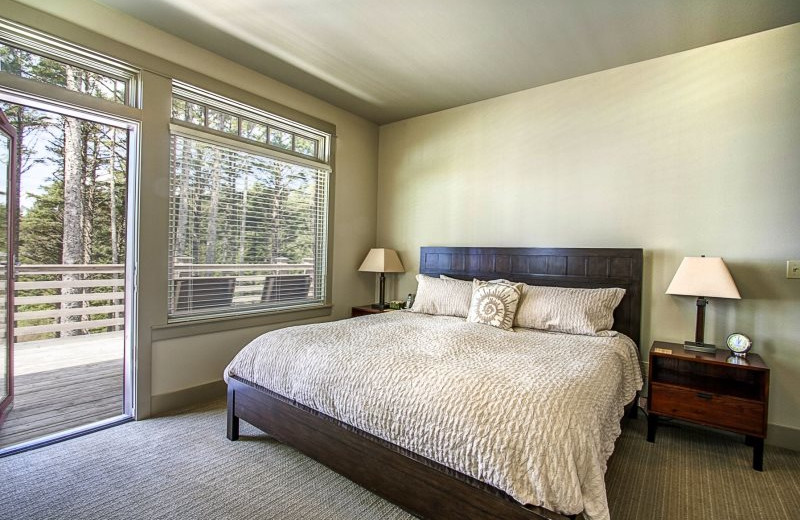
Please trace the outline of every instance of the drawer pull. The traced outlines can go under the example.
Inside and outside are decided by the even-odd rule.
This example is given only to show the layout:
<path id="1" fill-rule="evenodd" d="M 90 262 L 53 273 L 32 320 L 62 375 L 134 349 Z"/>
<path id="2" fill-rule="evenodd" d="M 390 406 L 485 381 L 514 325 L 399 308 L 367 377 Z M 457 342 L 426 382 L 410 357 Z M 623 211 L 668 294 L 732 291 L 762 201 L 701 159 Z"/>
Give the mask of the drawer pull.
<path id="1" fill-rule="evenodd" d="M 708 393 L 699 392 L 695 395 L 698 397 L 702 399 L 704 399 L 711 400 L 713 396 L 712 394 Z"/>

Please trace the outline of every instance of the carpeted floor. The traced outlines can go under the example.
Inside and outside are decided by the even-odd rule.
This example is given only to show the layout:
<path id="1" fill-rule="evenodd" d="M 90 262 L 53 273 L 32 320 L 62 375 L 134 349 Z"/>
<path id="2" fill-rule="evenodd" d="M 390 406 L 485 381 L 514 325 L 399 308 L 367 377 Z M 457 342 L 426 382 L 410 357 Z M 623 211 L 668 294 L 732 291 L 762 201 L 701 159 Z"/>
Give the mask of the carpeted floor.
<path id="1" fill-rule="evenodd" d="M 637 421 L 626 420 L 606 474 L 607 493 L 612 520 L 656 519 L 786 520 L 800 518 L 800 452 L 765 446 L 764 472 L 752 470 L 752 448 L 745 446 L 742 438 L 715 431 L 700 429 L 684 423 L 667 423 L 659 426 L 654 445 L 646 442 L 646 417 L 641 411 Z"/>
<path id="2" fill-rule="evenodd" d="M 0 519 L 283 519 L 409 519 L 405 512 L 243 423 L 241 441 L 232 443 L 225 439 L 224 401 L 215 402 L 171 416 L 127 424 L 37 450 L 0 459 Z M 627 422 L 606 476 L 612 519 L 796 519 L 800 510 L 800 454 L 767 446 L 763 474 L 750 469 L 750 449 L 731 438 L 687 427 L 661 427 L 656 444 L 645 443 L 645 421 L 640 413 L 640 420 Z"/>

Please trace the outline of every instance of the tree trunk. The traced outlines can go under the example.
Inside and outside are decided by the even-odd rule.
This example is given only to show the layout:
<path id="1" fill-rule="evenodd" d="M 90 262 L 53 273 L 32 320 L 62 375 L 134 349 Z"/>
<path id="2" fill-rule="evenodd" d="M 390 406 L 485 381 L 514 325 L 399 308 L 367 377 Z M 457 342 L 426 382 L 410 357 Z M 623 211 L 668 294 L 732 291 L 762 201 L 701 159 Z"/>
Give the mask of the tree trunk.
<path id="1" fill-rule="evenodd" d="M 116 127 L 112 127 L 111 140 L 112 151 L 113 150 L 110 168 L 111 175 L 110 180 L 109 204 L 110 218 L 111 263 L 115 264 L 119 263 L 119 245 L 117 232 L 116 183 L 117 161 L 116 162 L 117 132 Z"/>
<path id="2" fill-rule="evenodd" d="M 81 124 L 78 119 L 64 116 L 64 202 L 62 260 L 62 264 L 79 264 L 83 259 L 83 235 L 82 222 L 83 218 L 82 195 Z M 81 275 L 74 273 L 66 273 L 62 278 L 66 286 L 61 289 L 61 294 L 67 296 L 83 293 L 81 288 L 69 287 L 70 282 L 76 282 L 81 279 Z M 66 68 L 68 90 L 75 90 L 75 82 L 72 67 L 68 66 Z M 82 307 L 82 301 L 68 301 L 62 303 L 62 309 L 73 309 Z M 81 321 L 81 316 L 66 316 L 62 318 L 62 323 L 72 323 Z M 62 331 L 61 336 L 72 336 L 80 334 L 81 330 Z"/>
<path id="3" fill-rule="evenodd" d="M 177 169 L 181 172 L 180 177 L 178 219 L 176 231 L 174 257 L 185 256 L 189 256 L 186 245 L 189 232 L 187 228 L 188 223 L 189 207 L 190 198 L 189 194 L 191 170 L 191 153 L 186 139 L 181 137 L 175 139 L 175 143 L 179 138 L 182 144 L 180 159 Z M 175 257 L 170 260 L 170 265 L 174 265 Z M 177 156 L 177 150 L 174 150 L 173 155 Z"/>
<path id="4" fill-rule="evenodd" d="M 81 125 L 82 163 L 82 173 L 81 182 L 83 215 L 81 219 L 83 239 L 83 254 L 82 263 L 91 264 L 92 256 L 95 214 L 96 210 L 97 172 L 100 163 L 99 152 L 99 140 L 96 134 L 97 129 L 94 125 L 85 123 Z"/>
<path id="5" fill-rule="evenodd" d="M 20 231 L 20 215 L 19 206 L 21 198 L 21 190 L 23 166 L 23 154 L 24 150 L 23 145 L 25 129 L 24 114 L 25 107 L 20 106 L 16 123 L 16 131 L 18 138 L 15 143 L 15 150 L 17 162 L 17 167 L 13 169 L 13 174 L 16 176 L 15 181 L 15 193 L 12 194 L 13 198 L 7 202 L 15 205 L 12 213 L 18 217 L 13 220 L 13 234 L 16 244 L 8 244 L 9 251 L 17 251 L 17 245 L 19 243 Z M 10 258 L 9 261 L 14 261 L 14 258 Z"/>
<path id="6" fill-rule="evenodd" d="M 211 264 L 216 262 L 217 234 L 217 223 L 219 207 L 219 203 L 221 170 L 221 151 L 218 149 L 214 149 L 214 160 L 212 166 L 211 176 L 209 216 L 207 236 L 208 236 L 207 242 L 205 263 Z"/>
<path id="7" fill-rule="evenodd" d="M 244 263 L 246 247 L 246 225 L 247 217 L 248 191 L 249 187 L 248 184 L 249 174 L 245 174 L 243 179 L 244 183 L 243 189 L 241 217 L 238 258 L 237 259 L 238 263 Z M 247 169 L 249 171 L 249 163 Z"/>

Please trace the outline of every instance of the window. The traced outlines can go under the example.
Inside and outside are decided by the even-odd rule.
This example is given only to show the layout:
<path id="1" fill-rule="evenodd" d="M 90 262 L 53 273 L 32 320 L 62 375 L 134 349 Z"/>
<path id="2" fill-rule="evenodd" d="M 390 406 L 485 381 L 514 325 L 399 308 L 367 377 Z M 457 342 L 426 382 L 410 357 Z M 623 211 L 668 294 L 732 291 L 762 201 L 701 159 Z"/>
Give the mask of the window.
<path id="1" fill-rule="evenodd" d="M 328 150 L 326 145 L 329 139 L 327 134 L 254 108 L 215 95 L 176 81 L 173 88 L 172 117 L 174 121 L 233 136 L 300 157 L 326 162 L 328 158 Z"/>
<path id="2" fill-rule="evenodd" d="M 90 96 L 136 107 L 138 70 L 125 63 L 87 49 L 75 45 L 46 34 L 0 18 L 0 71 L 24 78 L 53 85 Z"/>
<path id="3" fill-rule="evenodd" d="M 300 160 L 295 153 L 281 153 L 267 143 L 267 137 L 274 128 L 271 117 L 260 117 L 253 109 L 241 107 L 215 96 L 213 104 L 196 102 L 180 97 L 174 97 L 171 143 L 169 272 L 169 318 L 175 320 L 322 304 L 325 300 L 327 261 L 327 231 L 329 168 L 325 161 Z M 314 154 L 327 149 L 329 136 L 289 127 L 284 131 L 293 144 L 300 135 L 312 134 Z M 202 93 L 206 99 L 212 99 L 210 93 Z"/>

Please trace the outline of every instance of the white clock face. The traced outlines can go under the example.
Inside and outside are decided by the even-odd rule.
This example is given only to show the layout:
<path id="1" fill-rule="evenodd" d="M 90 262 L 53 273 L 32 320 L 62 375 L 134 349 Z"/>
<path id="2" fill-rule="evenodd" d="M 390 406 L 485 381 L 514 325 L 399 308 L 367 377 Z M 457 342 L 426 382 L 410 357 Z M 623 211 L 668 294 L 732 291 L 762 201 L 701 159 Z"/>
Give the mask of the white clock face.
<path id="1" fill-rule="evenodd" d="M 730 350 L 736 353 L 740 353 L 747 352 L 751 345 L 751 340 L 742 334 L 734 333 L 729 336 L 727 340 L 727 345 Z"/>

